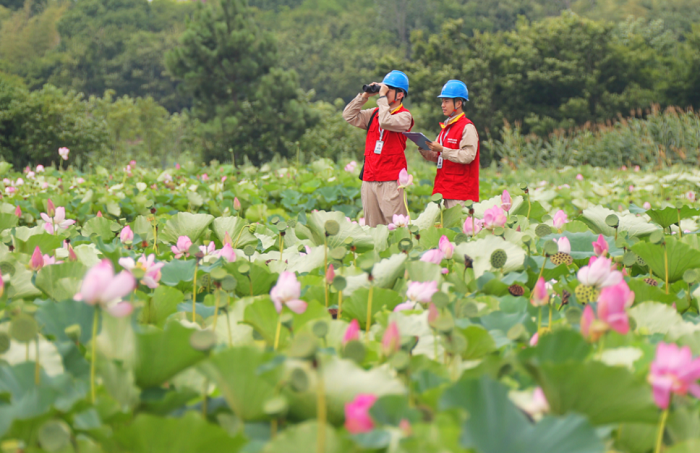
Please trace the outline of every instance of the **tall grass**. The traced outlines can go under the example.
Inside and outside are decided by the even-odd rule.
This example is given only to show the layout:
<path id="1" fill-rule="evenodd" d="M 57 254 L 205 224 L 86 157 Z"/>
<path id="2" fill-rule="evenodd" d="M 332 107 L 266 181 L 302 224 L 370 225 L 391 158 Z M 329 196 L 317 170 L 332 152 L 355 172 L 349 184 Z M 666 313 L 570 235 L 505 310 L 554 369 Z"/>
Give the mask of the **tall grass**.
<path id="1" fill-rule="evenodd" d="M 484 144 L 501 164 L 516 168 L 522 166 L 541 167 L 590 165 L 598 167 L 618 167 L 624 165 L 640 165 L 660 168 L 677 164 L 694 165 L 700 163 L 700 116 L 691 109 L 686 110 L 676 107 L 670 107 L 663 110 L 655 106 L 643 113 L 641 109 L 633 112 L 631 117 L 603 124 L 587 124 L 580 128 L 568 131 L 558 131 L 545 138 L 532 135 L 523 135 L 519 124 L 504 126 L 501 140 L 490 140 Z"/>

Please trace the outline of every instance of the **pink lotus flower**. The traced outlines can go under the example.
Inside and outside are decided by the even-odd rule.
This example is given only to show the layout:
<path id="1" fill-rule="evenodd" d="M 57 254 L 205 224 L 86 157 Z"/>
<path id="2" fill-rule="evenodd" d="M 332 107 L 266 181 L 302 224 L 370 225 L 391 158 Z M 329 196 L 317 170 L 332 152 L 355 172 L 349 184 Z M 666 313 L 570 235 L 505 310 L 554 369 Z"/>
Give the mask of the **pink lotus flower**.
<path id="1" fill-rule="evenodd" d="M 51 199 L 47 199 L 46 206 L 48 216 L 53 217 L 56 213 L 55 205 L 54 204 Z"/>
<path id="2" fill-rule="evenodd" d="M 139 269 L 144 271 L 145 275 L 139 282 L 152 289 L 157 288 L 162 275 L 160 269 L 166 264 L 161 262 L 156 264 L 155 259 L 155 255 L 151 254 L 147 256 L 144 254 L 135 262 L 133 258 L 129 257 L 124 257 L 119 259 L 119 264 L 124 268 L 130 271 L 134 269 Z"/>
<path id="3" fill-rule="evenodd" d="M 508 191 L 504 189 L 504 190 L 501 196 L 501 206 L 504 211 L 508 212 L 512 206 L 512 200 L 510 195 Z"/>
<path id="4" fill-rule="evenodd" d="M 695 192 L 691 190 L 685 193 L 685 196 L 690 202 L 694 202 L 696 198 L 696 196 Z M 19 185 L 18 183 L 17 185 Z"/>
<path id="5" fill-rule="evenodd" d="M 474 219 L 471 217 L 467 217 L 463 225 L 463 232 L 467 235 L 473 235 L 477 234 L 482 230 L 483 226 L 483 221 L 480 219 Z"/>
<path id="6" fill-rule="evenodd" d="M 556 229 L 561 230 L 562 227 L 568 222 L 568 218 L 566 213 L 562 210 L 558 210 L 555 214 L 553 218 L 553 225 Z"/>
<path id="7" fill-rule="evenodd" d="M 495 205 L 484 212 L 483 227 L 487 229 L 491 230 L 496 227 L 503 227 L 507 221 L 507 217 L 505 211 L 499 206 Z"/>
<path id="8" fill-rule="evenodd" d="M 440 264 L 444 257 L 444 253 L 439 249 L 431 249 L 424 253 L 420 259 L 422 261 L 431 263 L 436 264 Z"/>
<path id="9" fill-rule="evenodd" d="M 671 394 L 684 395 L 690 393 L 697 398 L 700 398 L 700 386 L 697 381 L 700 377 L 700 358 L 693 358 L 690 348 L 686 346 L 679 348 L 676 344 L 660 342 L 657 347 L 655 358 L 650 367 L 650 373 L 647 378 L 653 389 L 654 402 L 663 410 L 669 408 Z"/>
<path id="10" fill-rule="evenodd" d="M 407 227 L 410 220 L 410 217 L 399 214 L 394 214 L 392 218 L 392 223 L 390 223 L 387 227 L 388 229 L 393 231 L 397 228 L 403 227 Z"/>
<path id="11" fill-rule="evenodd" d="M 571 254 L 571 247 L 569 239 L 565 236 L 563 236 L 560 238 L 555 240 L 558 246 L 558 252 L 562 253 Z"/>
<path id="12" fill-rule="evenodd" d="M 127 243 L 127 244 L 132 242 L 134 237 L 134 234 L 129 225 L 126 225 L 121 231 L 119 236 L 122 243 Z"/>
<path id="13" fill-rule="evenodd" d="M 192 245 L 192 241 L 186 236 L 180 236 L 177 241 L 176 246 L 171 246 L 171 250 L 175 255 L 175 259 L 179 259 L 183 256 L 189 256 L 189 249 Z"/>
<path id="14" fill-rule="evenodd" d="M 580 181 L 581 181 L 585 178 L 580 174 L 577 174 L 576 179 Z"/>
<path id="15" fill-rule="evenodd" d="M 91 268 L 86 274 L 82 284 L 80 292 L 74 296 L 75 300 L 82 301 L 90 305 L 94 305 L 98 304 L 109 313 L 116 317 L 122 317 L 127 316 L 133 311 L 133 307 L 130 303 L 121 301 L 121 298 L 128 294 L 136 288 L 136 282 L 133 276 L 128 271 L 123 271 L 115 275 L 111 261 L 108 259 L 103 259 L 100 263 Z"/>
<path id="16" fill-rule="evenodd" d="M 387 357 L 398 351 L 400 346 L 400 335 L 397 324 L 393 320 L 388 326 L 383 336 L 382 341 L 382 353 Z"/>
<path id="17" fill-rule="evenodd" d="M 429 305 L 428 310 L 428 323 L 432 328 L 435 324 L 435 323 L 439 317 L 439 312 L 435 304 L 431 302 Z"/>
<path id="18" fill-rule="evenodd" d="M 200 253 L 201 251 L 203 255 L 203 257 L 213 256 L 217 256 L 216 253 L 216 244 L 212 241 L 211 240 L 207 246 L 201 245 L 203 246 L 199 246 Z"/>
<path id="19" fill-rule="evenodd" d="M 175 169 L 180 170 L 181 168 L 180 164 L 178 163 L 175 164 Z"/>
<path id="20" fill-rule="evenodd" d="M 342 340 L 342 344 L 343 346 L 349 342 L 355 340 L 359 340 L 359 333 L 360 329 L 358 319 L 353 319 L 350 323 L 346 331 Z"/>
<path id="21" fill-rule="evenodd" d="M 366 222 L 364 217 L 363 217 L 359 219 L 358 222 L 360 226 L 366 226 Z"/>
<path id="22" fill-rule="evenodd" d="M 76 180 L 77 183 L 80 184 L 84 183 L 85 181 L 85 179 L 81 177 L 78 177 Z"/>
<path id="23" fill-rule="evenodd" d="M 438 291 L 438 282 L 433 280 L 425 282 L 414 282 L 416 281 L 409 282 L 406 295 L 409 300 L 413 302 L 430 303 L 434 294 Z"/>
<path id="24" fill-rule="evenodd" d="M 223 248 L 216 252 L 216 256 L 222 258 L 228 262 L 236 262 L 236 253 L 232 246 L 229 242 L 225 242 Z"/>
<path id="25" fill-rule="evenodd" d="M 62 148 L 59 148 L 58 152 L 60 156 L 63 160 L 68 160 L 68 156 L 70 151 L 69 149 L 65 147 L 60 147 Z"/>
<path id="26" fill-rule="evenodd" d="M 640 170 L 640 166 L 639 165 L 635 165 L 634 167 L 634 171 L 637 172 L 641 171 Z"/>
<path id="27" fill-rule="evenodd" d="M 577 274 L 577 278 L 581 284 L 598 288 L 602 288 L 617 285 L 622 281 L 623 277 L 621 272 L 612 269 L 612 260 L 602 257 L 598 258 L 594 256 L 589 259 L 589 264 L 580 268 Z"/>
<path id="28" fill-rule="evenodd" d="M 101 211 L 98 210 L 97 215 L 96 213 L 96 217 L 100 217 L 99 218 L 103 217 L 103 216 L 101 212 Z"/>
<path id="29" fill-rule="evenodd" d="M 17 190 L 16 188 L 12 186 L 9 186 L 5 188 L 5 191 L 8 196 L 11 196 L 15 194 Z"/>
<path id="30" fill-rule="evenodd" d="M 612 329 L 622 334 L 627 334 L 629 330 L 629 322 L 627 314 L 625 310 L 633 305 L 635 294 L 629 288 L 624 280 L 617 285 L 608 287 L 602 289 L 598 300 L 597 313 L 599 319 Z"/>
<path id="31" fill-rule="evenodd" d="M 205 172 L 203 175 L 202 173 L 201 180 L 205 182 L 209 180 L 209 178 L 207 174 Z"/>
<path id="32" fill-rule="evenodd" d="M 539 277 L 539 278 L 531 294 L 531 304 L 536 307 L 548 305 L 549 301 L 549 295 L 546 287 L 546 283 L 543 277 Z"/>
<path id="33" fill-rule="evenodd" d="M 344 168 L 345 171 L 348 172 L 354 172 L 357 166 L 357 163 L 354 161 L 349 162 Z"/>
<path id="34" fill-rule="evenodd" d="M 45 170 L 44 166 L 42 165 L 37 165 L 36 170 L 37 173 L 44 172 Z"/>
<path id="35" fill-rule="evenodd" d="M 34 251 L 31 257 L 30 264 L 30 268 L 35 271 L 39 270 L 40 269 L 44 266 L 44 261 L 43 256 L 39 247 L 40 246 L 36 246 Z"/>
<path id="36" fill-rule="evenodd" d="M 596 241 L 592 243 L 593 248 L 596 256 L 606 256 L 609 250 L 609 246 L 607 242 L 602 234 L 600 234 Z"/>
<path id="37" fill-rule="evenodd" d="M 648 201 L 643 203 L 643 208 L 647 210 L 651 209 L 651 205 Z"/>
<path id="38" fill-rule="evenodd" d="M 583 337 L 588 339 L 593 342 L 596 342 L 605 332 L 605 326 L 600 323 L 596 318 L 594 311 L 591 305 L 587 304 L 583 311 L 580 323 L 581 327 L 581 333 Z"/>
<path id="39" fill-rule="evenodd" d="M 374 427 L 374 423 L 369 414 L 370 409 L 376 401 L 377 397 L 371 394 L 358 394 L 352 402 L 345 404 L 345 428 L 352 434 L 358 434 L 371 431 Z"/>
<path id="40" fill-rule="evenodd" d="M 455 247 L 444 234 L 440 239 L 438 249 L 444 254 L 444 258 L 448 259 L 452 259 L 453 252 Z"/>
<path id="41" fill-rule="evenodd" d="M 22 211 L 20 206 L 18 204 L 14 212 L 17 217 L 21 217 L 22 215 Z"/>
<path id="42" fill-rule="evenodd" d="M 330 264 L 326 272 L 325 277 L 326 281 L 328 284 L 332 284 L 335 277 L 335 274 L 333 264 Z"/>
<path id="43" fill-rule="evenodd" d="M 398 187 L 399 189 L 404 188 L 406 188 L 412 185 L 413 185 L 413 175 L 408 174 L 406 168 L 404 168 L 399 172 Z"/>
<path id="44" fill-rule="evenodd" d="M 299 300 L 301 289 L 301 283 L 297 280 L 296 276 L 293 272 L 285 271 L 280 274 L 276 285 L 271 289 L 270 296 L 278 313 L 281 313 L 284 305 L 294 312 L 298 314 L 304 313 L 307 307 L 307 302 Z"/>
<path id="45" fill-rule="evenodd" d="M 24 180 L 22 178 L 18 178 L 15 183 L 16 186 L 20 186 L 24 184 Z"/>
<path id="46" fill-rule="evenodd" d="M 28 179 L 35 179 L 35 172 L 33 171 L 29 171 L 27 174 Z"/>
<path id="47" fill-rule="evenodd" d="M 58 228 L 67 229 L 76 222 L 73 220 L 66 220 L 65 215 L 65 207 L 59 207 L 55 209 L 55 216 L 51 217 L 45 213 L 41 213 L 41 216 L 44 221 L 43 227 L 49 234 L 53 234 L 57 232 Z"/>
<path id="48" fill-rule="evenodd" d="M 237 197 L 234 197 L 233 206 L 236 211 L 240 211 L 241 209 L 241 204 Z"/>
<path id="49" fill-rule="evenodd" d="M 58 264 L 62 264 L 64 262 L 62 261 L 57 261 L 57 259 L 56 258 L 49 255 L 43 255 L 43 263 L 44 267 L 50 265 Z"/>
<path id="50" fill-rule="evenodd" d="M 398 312 L 408 310 L 412 310 L 416 308 L 416 303 L 411 301 L 407 301 L 396 305 L 393 310 L 394 312 Z"/>
<path id="51" fill-rule="evenodd" d="M 538 332 L 535 332 L 535 333 L 531 338 L 529 342 L 529 345 L 533 347 L 537 345 L 538 343 L 539 336 Z"/>

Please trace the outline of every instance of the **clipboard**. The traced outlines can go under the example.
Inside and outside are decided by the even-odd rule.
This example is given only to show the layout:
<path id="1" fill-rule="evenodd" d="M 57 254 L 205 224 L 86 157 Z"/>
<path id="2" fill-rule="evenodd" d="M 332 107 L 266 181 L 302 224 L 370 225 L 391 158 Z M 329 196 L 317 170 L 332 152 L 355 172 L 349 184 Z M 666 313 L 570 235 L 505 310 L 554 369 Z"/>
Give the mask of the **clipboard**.
<path id="1" fill-rule="evenodd" d="M 416 144 L 420 148 L 424 150 L 428 150 L 430 149 L 427 143 L 433 141 L 429 139 L 423 134 L 418 132 L 402 132 L 405 136 Z"/>

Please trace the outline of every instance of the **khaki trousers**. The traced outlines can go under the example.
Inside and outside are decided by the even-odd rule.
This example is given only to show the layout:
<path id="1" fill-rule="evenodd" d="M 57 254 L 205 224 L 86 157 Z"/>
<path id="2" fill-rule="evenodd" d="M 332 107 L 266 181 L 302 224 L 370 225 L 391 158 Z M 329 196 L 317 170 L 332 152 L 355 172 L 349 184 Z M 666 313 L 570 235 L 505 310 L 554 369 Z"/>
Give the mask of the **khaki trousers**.
<path id="1" fill-rule="evenodd" d="M 455 206 L 460 205 L 463 207 L 464 207 L 464 201 L 462 200 L 446 200 L 448 199 L 444 200 L 445 208 L 448 209 L 449 209 Z"/>
<path id="2" fill-rule="evenodd" d="M 403 201 L 404 189 L 398 189 L 398 181 L 375 182 L 362 181 L 361 190 L 361 198 L 365 219 L 365 224 L 374 227 L 380 224 L 386 225 L 393 222 L 393 215 L 397 214 L 408 215 Z"/>

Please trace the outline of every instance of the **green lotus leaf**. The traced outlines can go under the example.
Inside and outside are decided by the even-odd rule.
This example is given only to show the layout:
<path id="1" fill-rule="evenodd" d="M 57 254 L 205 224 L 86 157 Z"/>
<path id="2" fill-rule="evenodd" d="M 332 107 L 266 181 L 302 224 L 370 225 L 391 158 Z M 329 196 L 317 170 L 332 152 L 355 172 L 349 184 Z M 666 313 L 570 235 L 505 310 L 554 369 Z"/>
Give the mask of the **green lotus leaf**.
<path id="1" fill-rule="evenodd" d="M 587 224 L 596 234 L 602 234 L 605 236 L 615 236 L 615 229 L 606 224 L 605 219 L 612 214 L 618 215 L 620 220 L 618 232 L 627 232 L 629 236 L 642 237 L 647 236 L 659 228 L 645 221 L 645 219 L 632 214 L 625 214 L 617 213 L 612 210 L 599 206 L 594 206 L 584 210 L 582 216 L 577 219 Z"/>
<path id="2" fill-rule="evenodd" d="M 412 261 L 406 264 L 406 270 L 408 271 L 409 279 L 413 281 L 423 282 L 432 281 L 439 281 L 441 276 L 441 267 L 437 264 L 421 261 Z"/>
<path id="3" fill-rule="evenodd" d="M 346 220 L 344 213 L 337 211 L 328 212 L 324 211 L 318 211 L 307 215 L 307 226 L 312 235 L 312 240 L 315 245 L 323 245 L 325 233 L 325 222 L 329 220 L 334 220 L 339 224 L 340 228 L 338 234 L 326 238 L 329 249 L 342 246 L 347 238 L 351 238 L 359 253 L 373 249 L 374 243 L 374 239 L 369 233 L 365 232 L 359 224 L 354 224 Z"/>
<path id="4" fill-rule="evenodd" d="M 13 228 L 18 224 L 19 218 L 13 213 L 8 213 L 2 212 L 0 215 L 0 231 Z"/>
<path id="5" fill-rule="evenodd" d="M 695 439 L 690 439 L 665 449 L 665 453 L 694 453 L 700 451 L 700 438 Z"/>
<path id="6" fill-rule="evenodd" d="M 57 248 L 61 247 L 64 237 L 60 235 L 52 235 L 47 233 L 41 228 L 40 230 L 24 239 L 20 239 L 20 235 L 18 234 L 15 242 L 17 251 L 30 255 L 34 252 L 36 247 L 39 247 L 43 254 L 47 254 Z"/>
<path id="7" fill-rule="evenodd" d="M 342 315 L 344 319 L 352 320 L 357 319 L 361 326 L 365 326 L 367 319 L 368 298 L 369 288 L 359 288 L 352 293 L 351 297 L 344 299 Z M 375 287 L 373 290 L 372 311 L 372 317 L 385 308 L 392 311 L 394 307 L 403 301 L 401 296 L 395 291 L 388 289 Z"/>
<path id="8" fill-rule="evenodd" d="M 662 209 L 650 209 L 645 212 L 651 219 L 653 221 L 660 225 L 663 229 L 679 222 L 679 216 L 681 220 L 695 217 L 700 215 L 700 209 L 694 209 L 686 205 L 681 208 L 680 213 L 676 207 L 669 207 Z"/>
<path id="9" fill-rule="evenodd" d="M 274 345 L 279 315 L 277 312 L 273 303 L 269 296 L 261 296 L 254 299 L 254 301 L 245 308 L 244 322 L 254 328 L 270 346 Z M 282 348 L 288 343 L 290 336 L 289 329 L 285 326 L 281 326 L 280 333 L 279 344 Z"/>
<path id="10" fill-rule="evenodd" d="M 372 283 L 375 287 L 384 288 L 389 288 L 393 287 L 397 279 L 404 274 L 405 264 L 407 258 L 405 254 L 395 254 L 388 258 L 380 261 L 373 266 L 372 273 L 374 279 Z M 346 295 L 350 295 L 359 288 L 368 288 L 370 284 L 366 273 L 362 273 L 357 275 L 350 275 L 346 277 L 347 283 L 346 289 L 342 292 Z"/>
<path id="11" fill-rule="evenodd" d="M 490 258 L 494 250 L 501 249 L 507 253 L 507 260 L 502 270 L 505 273 L 517 270 L 522 266 L 526 255 L 525 251 L 520 247 L 496 236 L 490 235 L 483 238 L 463 243 L 456 246 L 454 253 L 456 257 L 462 257 L 466 254 L 473 259 L 474 274 L 478 278 L 491 268 Z"/>
<path id="12" fill-rule="evenodd" d="M 700 255 L 698 251 L 672 237 L 666 237 L 666 250 L 668 257 L 668 274 L 669 282 L 674 282 L 681 279 L 686 270 L 700 268 Z M 647 242 L 640 242 L 632 246 L 632 250 L 646 262 L 655 275 L 663 280 L 665 277 L 665 265 L 666 259 L 664 253 L 664 246 Z"/>
<path id="13" fill-rule="evenodd" d="M 114 227 L 120 227 L 117 223 L 104 217 L 94 217 L 86 222 L 81 231 L 82 235 L 86 237 L 90 237 L 94 234 L 106 241 L 110 241 L 116 237 Z"/>
<path id="14" fill-rule="evenodd" d="M 317 452 L 318 421 L 307 421 L 302 423 L 292 426 L 285 430 L 265 445 L 261 453 L 289 453 L 291 445 L 295 450 L 301 452 Z M 325 426 L 325 446 L 322 453 L 340 453 L 345 451 L 335 431 L 330 425 Z"/>
<path id="15" fill-rule="evenodd" d="M 175 244 L 180 236 L 187 236 L 192 242 L 196 242 L 215 218 L 208 214 L 194 214 L 186 212 L 178 212 L 166 222 L 165 226 L 159 236 L 159 240 Z"/>
<path id="16" fill-rule="evenodd" d="M 243 219 L 237 216 L 230 216 L 226 217 L 217 217 L 213 222 L 212 228 L 215 233 L 221 242 L 223 243 L 227 232 L 233 243 L 232 246 L 237 249 L 241 249 L 247 245 L 257 245 L 257 238 L 251 233 L 247 227 L 247 222 Z"/>
<path id="17" fill-rule="evenodd" d="M 668 334 L 670 338 L 674 339 L 694 332 L 700 330 L 700 327 L 693 323 L 685 322 L 676 309 L 669 305 L 660 303 L 650 302 L 645 302 L 634 306 L 628 311 L 629 315 L 636 320 L 636 331 L 642 334 L 649 335 L 657 333 L 664 334 Z"/>
<path id="18" fill-rule="evenodd" d="M 45 266 L 37 273 L 35 285 L 52 299 L 56 301 L 62 301 L 68 299 L 72 299 L 80 290 L 83 278 L 87 270 L 85 266 L 79 262 L 64 262 L 64 263 Z"/>
<path id="19" fill-rule="evenodd" d="M 440 209 L 438 205 L 433 202 L 429 202 L 426 206 L 424 210 L 416 219 L 411 221 L 411 224 L 417 226 L 421 230 L 423 230 L 433 226 L 435 222 L 439 220 L 440 213 Z"/>

